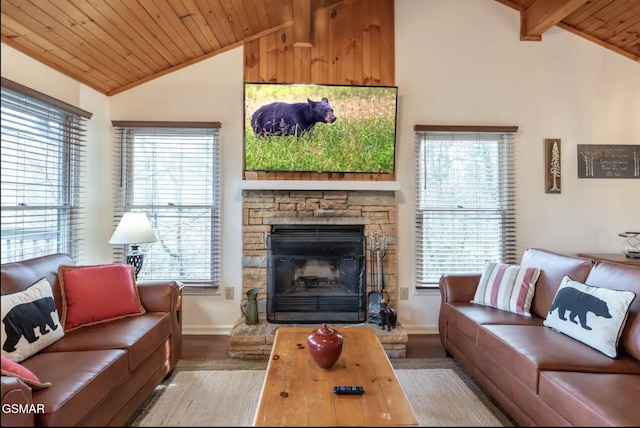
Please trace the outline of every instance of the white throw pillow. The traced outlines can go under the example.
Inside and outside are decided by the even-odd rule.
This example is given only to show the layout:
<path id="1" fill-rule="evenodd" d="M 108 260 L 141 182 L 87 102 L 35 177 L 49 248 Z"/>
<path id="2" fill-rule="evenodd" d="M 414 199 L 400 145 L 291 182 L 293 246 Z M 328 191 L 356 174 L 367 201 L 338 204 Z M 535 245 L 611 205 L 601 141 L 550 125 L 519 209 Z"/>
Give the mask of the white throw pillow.
<path id="1" fill-rule="evenodd" d="M 2 348 L 1 355 L 15 362 L 20 362 L 62 338 L 65 334 L 63 330 L 53 296 L 52 288 L 46 278 L 43 278 L 23 291 L 1 296 L 1 317 L 3 325 L 1 329 L 1 338 Z"/>
<path id="2" fill-rule="evenodd" d="M 494 262 L 486 261 L 474 298 L 471 302 L 515 313 L 524 316 L 531 317 L 530 310 L 531 302 L 533 298 L 535 290 L 535 285 L 540 274 L 540 268 L 524 267 L 516 265 L 510 265 Z"/>
<path id="3" fill-rule="evenodd" d="M 628 315 L 629 308 L 635 297 L 635 293 L 631 291 L 612 289 L 592 286 L 575 281 L 565 276 L 560 285 L 548 314 L 543 323 L 544 325 L 569 336 L 595 349 L 612 358 L 617 357 L 617 348 L 619 339 Z"/>

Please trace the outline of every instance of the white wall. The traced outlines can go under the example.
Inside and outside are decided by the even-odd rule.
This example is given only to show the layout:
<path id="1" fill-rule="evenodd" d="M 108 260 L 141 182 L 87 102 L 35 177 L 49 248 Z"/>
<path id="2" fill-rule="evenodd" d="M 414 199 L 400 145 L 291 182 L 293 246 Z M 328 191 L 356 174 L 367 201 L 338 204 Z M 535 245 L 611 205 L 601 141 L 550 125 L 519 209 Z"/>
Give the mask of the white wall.
<path id="1" fill-rule="evenodd" d="M 518 125 L 517 144 L 518 241 L 520 252 L 530 246 L 568 253 L 585 251 L 621 252 L 620 231 L 640 230 L 640 181 L 625 179 L 577 179 L 576 144 L 640 144 L 640 64 L 555 27 L 546 33 L 542 42 L 519 42 L 519 14 L 493 0 L 396 0 L 396 82 L 399 88 L 398 179 L 398 243 L 399 285 L 411 288 L 409 301 L 399 301 L 399 319 L 410 333 L 436 333 L 440 297 L 437 291 L 414 293 L 414 251 L 413 128 L 414 124 Z M 91 262 L 108 262 L 111 249 L 107 242 L 111 233 L 111 140 L 110 120 L 184 120 L 221 122 L 223 199 L 222 285 L 235 287 L 235 300 L 224 300 L 224 296 L 185 296 L 184 332 L 188 334 L 226 334 L 240 316 L 241 286 L 241 188 L 248 185 L 241 180 L 242 154 L 242 91 L 243 57 L 240 47 L 108 98 L 72 81 L 2 45 L 2 75 L 95 113 L 90 128 L 90 182 L 94 187 L 89 216 L 93 226 L 90 238 Z M 548 194 L 544 192 L 544 138 L 562 139 L 562 194 Z"/>
<path id="2" fill-rule="evenodd" d="M 111 106 L 113 120 L 221 121 L 221 180 L 223 184 L 222 205 L 222 254 L 221 287 L 235 287 L 235 300 L 225 300 L 223 295 L 189 295 L 184 298 L 183 331 L 188 334 L 226 334 L 240 317 L 242 240 L 241 235 L 241 213 L 242 149 L 243 85 L 243 50 L 238 48 L 157 79 L 109 98 Z"/>

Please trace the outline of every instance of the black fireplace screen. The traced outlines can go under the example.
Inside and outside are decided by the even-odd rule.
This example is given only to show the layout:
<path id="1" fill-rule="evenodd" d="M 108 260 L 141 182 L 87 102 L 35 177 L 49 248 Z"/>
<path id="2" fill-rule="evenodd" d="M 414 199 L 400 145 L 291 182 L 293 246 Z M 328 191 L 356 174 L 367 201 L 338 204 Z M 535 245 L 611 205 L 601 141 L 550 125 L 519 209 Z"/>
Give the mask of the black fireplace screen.
<path id="1" fill-rule="evenodd" d="M 313 323 L 326 322 L 357 323 L 364 322 L 366 317 L 366 287 L 364 226 L 304 225 L 273 226 L 268 241 L 267 286 L 267 321 L 275 323 Z"/>

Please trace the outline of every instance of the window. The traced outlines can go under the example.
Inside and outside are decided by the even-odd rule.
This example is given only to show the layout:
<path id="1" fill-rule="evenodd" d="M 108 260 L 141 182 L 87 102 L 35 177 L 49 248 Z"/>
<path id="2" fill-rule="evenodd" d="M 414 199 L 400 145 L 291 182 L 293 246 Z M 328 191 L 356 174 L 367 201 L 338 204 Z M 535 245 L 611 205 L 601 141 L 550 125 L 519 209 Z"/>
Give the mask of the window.
<path id="1" fill-rule="evenodd" d="M 145 212 L 158 238 L 157 242 L 141 245 L 146 258 L 137 279 L 169 279 L 182 281 L 186 286 L 217 287 L 219 283 L 220 259 L 220 234 L 219 123 L 207 123 L 114 122 L 117 140 L 116 159 L 116 207 L 114 227 L 126 211 Z M 114 261 L 122 262 L 127 248 L 120 246 L 114 249 Z"/>
<path id="2" fill-rule="evenodd" d="M 2 217 L 1 234 L 2 243 L 1 254 L 2 263 L 18 261 L 60 252 L 68 254 L 77 260 L 82 256 L 82 208 L 81 204 L 83 185 L 85 119 L 91 118 L 91 114 L 6 79 L 2 77 L 1 102 L 1 213 Z"/>
<path id="3" fill-rule="evenodd" d="M 513 162 L 513 149 L 514 137 L 517 127 L 453 127 L 416 125 L 414 129 L 416 166 L 416 237 L 417 241 L 416 262 L 416 273 L 417 287 L 438 287 L 439 277 L 445 273 L 480 272 L 486 260 L 499 261 L 505 263 L 515 263 L 515 200 Z"/>

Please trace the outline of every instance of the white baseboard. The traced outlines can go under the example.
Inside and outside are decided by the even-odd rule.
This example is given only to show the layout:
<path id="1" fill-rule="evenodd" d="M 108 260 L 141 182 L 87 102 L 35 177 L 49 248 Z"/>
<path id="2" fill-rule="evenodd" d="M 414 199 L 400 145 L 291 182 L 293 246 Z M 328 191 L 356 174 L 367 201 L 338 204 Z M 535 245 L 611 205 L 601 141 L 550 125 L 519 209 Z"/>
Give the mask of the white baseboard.
<path id="1" fill-rule="evenodd" d="M 203 326 L 188 326 L 184 325 L 182 329 L 182 335 L 228 335 L 231 331 L 234 325 Z"/>
<path id="2" fill-rule="evenodd" d="M 439 330 L 437 325 L 420 325 L 412 324 L 414 325 L 401 324 L 405 330 L 407 334 L 438 334 Z"/>

